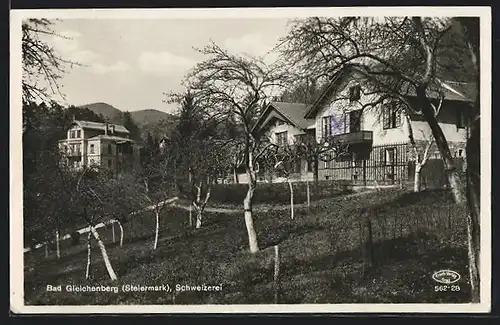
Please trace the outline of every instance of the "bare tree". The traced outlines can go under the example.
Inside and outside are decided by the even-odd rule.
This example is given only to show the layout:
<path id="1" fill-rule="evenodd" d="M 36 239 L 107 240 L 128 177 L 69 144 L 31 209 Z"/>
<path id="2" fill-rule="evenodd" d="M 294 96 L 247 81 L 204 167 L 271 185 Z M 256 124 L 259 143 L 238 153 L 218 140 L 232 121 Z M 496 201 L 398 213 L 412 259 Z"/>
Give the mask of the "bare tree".
<path id="1" fill-rule="evenodd" d="M 242 165 L 245 167 L 248 180 L 248 191 L 243 202 L 245 222 L 248 234 L 250 251 L 254 253 L 259 250 L 257 236 L 253 221 L 252 206 L 254 194 L 256 187 L 256 163 L 268 148 L 262 147 L 259 141 L 251 132 L 253 123 L 260 113 L 266 93 L 281 86 L 284 75 L 279 73 L 279 65 L 269 66 L 260 58 L 233 55 L 213 43 L 198 51 L 208 57 L 189 72 L 186 78 L 190 88 L 194 91 L 206 107 L 210 107 L 214 111 L 234 119 L 243 130 L 242 138 L 238 139 L 242 149 L 241 156 Z"/>
<path id="2" fill-rule="evenodd" d="M 154 156 L 142 167 L 140 176 L 143 186 L 138 186 L 140 193 L 140 195 L 148 206 L 147 208 L 153 210 L 155 217 L 155 237 L 153 245 L 153 250 L 156 250 L 158 245 L 160 222 L 160 216 L 165 206 L 174 202 L 177 198 L 172 195 L 173 190 L 171 186 L 173 174 L 170 171 L 170 162 L 168 154 L 162 154 L 164 155 Z"/>
<path id="3" fill-rule="evenodd" d="M 300 152 L 300 147 L 294 145 L 290 145 L 286 144 L 288 145 L 276 146 L 273 154 L 266 155 L 271 159 L 271 164 L 274 170 L 280 175 L 284 176 L 287 180 L 290 192 L 290 211 L 291 219 L 294 220 L 295 213 L 294 208 L 294 198 L 293 183 L 291 177 L 296 170 L 297 164 L 300 168 L 300 166 L 302 159 Z"/>
<path id="4" fill-rule="evenodd" d="M 421 114 L 429 125 L 438 148 L 441 154 L 450 186 L 456 202 L 465 202 L 465 195 L 446 138 L 436 119 L 431 99 L 433 95 L 441 93 L 443 88 L 439 77 L 444 69 L 441 58 L 445 47 L 441 41 L 451 28 L 449 19 L 444 18 L 440 19 L 415 17 L 347 17 L 335 18 L 313 17 L 293 22 L 289 35 L 283 38 L 279 47 L 284 58 L 287 58 L 292 67 L 304 75 L 313 75 L 320 76 L 331 75 L 349 66 L 363 76 L 377 104 L 381 104 L 384 97 L 397 98 L 407 103 L 409 96 L 415 96 L 419 105 L 406 105 L 418 109 L 417 114 Z"/>
<path id="5" fill-rule="evenodd" d="M 43 40 L 43 36 L 68 38 L 58 34 L 52 29 L 54 22 L 47 19 L 37 19 L 33 18 L 23 21 L 22 26 L 22 58 L 23 76 L 22 81 L 23 103 L 33 102 L 37 100 L 48 102 L 54 94 L 64 98 L 58 82 L 68 66 L 79 65 L 79 63 L 70 61 L 63 58 L 58 55 L 52 46 Z"/>
<path id="6" fill-rule="evenodd" d="M 109 193 L 109 187 L 112 182 L 108 182 L 109 178 L 106 174 L 101 171 L 96 171 L 85 168 L 77 175 L 77 180 L 74 180 L 75 186 L 71 192 L 71 198 L 69 204 L 75 209 L 77 209 L 77 213 L 85 222 L 88 225 L 89 231 L 97 242 L 107 270 L 111 280 L 118 280 L 109 258 L 105 245 L 100 236 L 96 228 L 97 223 L 98 223 L 106 218 L 106 205 L 108 201 L 105 199 L 106 193 Z M 90 252 L 87 261 L 88 268 L 90 268 Z M 90 241 L 88 241 L 88 248 L 90 251 Z"/>

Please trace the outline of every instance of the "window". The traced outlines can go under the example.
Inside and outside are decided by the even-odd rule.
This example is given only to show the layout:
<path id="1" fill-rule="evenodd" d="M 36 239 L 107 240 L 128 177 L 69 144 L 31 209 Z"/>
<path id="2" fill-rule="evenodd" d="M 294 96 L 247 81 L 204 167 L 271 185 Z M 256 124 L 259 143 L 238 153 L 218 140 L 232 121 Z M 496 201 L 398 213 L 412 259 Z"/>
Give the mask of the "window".
<path id="1" fill-rule="evenodd" d="M 112 154 L 113 153 L 112 150 L 112 144 L 108 144 L 108 154 Z"/>
<path id="2" fill-rule="evenodd" d="M 361 124 L 362 110 L 357 110 L 349 112 L 349 132 L 360 132 L 361 130 Z"/>
<path id="3" fill-rule="evenodd" d="M 283 145 L 287 144 L 287 131 L 282 132 L 276 133 L 277 146 L 278 145 Z"/>
<path id="4" fill-rule="evenodd" d="M 336 120 L 334 116 L 326 116 L 322 118 L 322 122 L 323 138 L 325 139 L 330 137 L 338 133 L 339 129 L 339 124 Z"/>
<path id="5" fill-rule="evenodd" d="M 81 138 L 81 130 L 77 130 L 76 132 L 76 136 L 77 138 Z"/>
<path id="6" fill-rule="evenodd" d="M 73 129 L 70 133 L 70 138 L 75 138 L 76 135 L 74 130 Z"/>
<path id="7" fill-rule="evenodd" d="M 401 126 L 401 113 L 399 109 L 394 105 L 391 105 L 384 107 L 383 116 L 383 128 L 386 129 L 397 128 Z"/>
<path id="8" fill-rule="evenodd" d="M 108 160 L 108 168 L 111 168 L 112 166 L 112 160 Z"/>
<path id="9" fill-rule="evenodd" d="M 354 85 L 356 86 L 351 86 L 349 89 L 349 100 L 352 102 L 360 99 L 361 87 L 360 85 Z"/>
<path id="10" fill-rule="evenodd" d="M 294 172 L 297 173 L 301 173 L 302 167 L 301 161 L 302 160 L 298 159 L 296 161 L 295 159 L 294 166 Z"/>
<path id="11" fill-rule="evenodd" d="M 94 144 L 90 144 L 89 151 L 90 154 L 94 154 L 95 152 L 95 148 Z"/>
<path id="12" fill-rule="evenodd" d="M 90 164 L 91 166 L 95 165 L 95 160 L 94 159 L 90 159 Z"/>
<path id="13" fill-rule="evenodd" d="M 457 129 L 461 128 L 465 128 L 466 124 L 466 117 L 465 113 L 463 109 L 457 109 L 456 112 L 457 116 L 457 120 L 456 123 Z"/>
<path id="14" fill-rule="evenodd" d="M 289 132 L 286 131 L 282 132 L 276 133 L 276 143 L 279 147 L 280 146 L 284 145 L 288 143 L 287 139 L 288 137 L 288 133 Z"/>
<path id="15" fill-rule="evenodd" d="M 383 164 L 388 166 L 393 165 L 395 164 L 396 150 L 396 148 L 387 148 L 381 150 L 382 162 Z"/>
<path id="16" fill-rule="evenodd" d="M 307 172 L 312 172 L 313 170 L 313 165 L 312 161 L 306 161 L 307 168 Z"/>

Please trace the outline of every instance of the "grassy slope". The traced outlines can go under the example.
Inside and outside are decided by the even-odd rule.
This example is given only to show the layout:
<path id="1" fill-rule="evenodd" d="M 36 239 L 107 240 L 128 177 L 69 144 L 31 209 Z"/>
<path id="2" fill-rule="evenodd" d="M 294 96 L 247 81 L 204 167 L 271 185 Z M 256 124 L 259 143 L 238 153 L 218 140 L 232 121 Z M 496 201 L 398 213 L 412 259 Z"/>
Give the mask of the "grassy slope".
<path id="1" fill-rule="evenodd" d="M 255 255 L 249 253 L 244 221 L 240 214 L 209 214 L 202 230 L 186 230 L 187 212 L 182 210 L 166 210 L 162 222 L 163 226 L 158 249 L 152 252 L 153 216 L 149 214 L 125 224 L 125 243 L 121 249 L 111 242 L 111 230 L 101 230 L 120 284 L 160 285 L 165 284 L 223 284 L 223 292 L 203 293 L 187 292 L 179 293 L 174 300 L 176 304 L 209 303 L 227 304 L 250 303 L 272 303 L 273 291 L 273 245 L 279 244 L 282 257 L 279 303 L 420 302 L 467 302 L 468 296 L 464 216 L 460 207 L 451 206 L 451 199 L 446 192 L 407 194 L 392 190 L 345 199 L 341 197 L 326 201 L 309 212 L 303 208 L 299 209 L 295 221 L 290 220 L 288 211 L 255 212 L 255 221 L 261 251 Z M 63 247 L 61 259 L 26 256 L 25 300 L 27 304 L 172 304 L 172 296 L 163 292 L 131 293 L 50 293 L 45 290 L 46 284 L 86 284 L 84 277 L 86 260 L 85 243 L 75 247 Z M 364 270 L 360 249 L 359 206 L 370 207 L 374 238 L 374 253 L 377 266 L 370 270 Z M 457 293 L 434 292 L 433 272 L 441 269 L 452 269 L 463 275 L 459 283 L 461 291 Z M 110 283 L 97 247 L 93 251 L 93 278 L 89 283 L 100 285 Z"/>

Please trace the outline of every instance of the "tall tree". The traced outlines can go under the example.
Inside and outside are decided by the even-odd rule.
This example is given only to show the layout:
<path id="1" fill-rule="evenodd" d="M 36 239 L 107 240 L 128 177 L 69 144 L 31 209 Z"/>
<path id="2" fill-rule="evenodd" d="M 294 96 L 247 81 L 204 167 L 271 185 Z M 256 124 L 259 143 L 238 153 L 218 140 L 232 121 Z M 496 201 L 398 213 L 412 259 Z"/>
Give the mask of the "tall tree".
<path id="1" fill-rule="evenodd" d="M 131 114 L 128 110 L 123 113 L 123 126 L 129 130 L 130 134 L 130 138 L 134 140 L 139 140 L 140 138 L 140 130 L 138 126 L 134 121 L 132 118 Z"/>
<path id="2" fill-rule="evenodd" d="M 288 68 L 297 70 L 304 75 L 322 76 L 333 74 L 349 66 L 365 78 L 365 84 L 371 88 L 369 93 L 379 105 L 385 98 L 396 98 L 406 102 L 409 95 L 415 95 L 419 105 L 407 105 L 407 109 L 415 108 L 423 117 L 429 125 L 442 158 L 455 201 L 460 203 L 465 201 L 465 193 L 446 139 L 442 130 L 436 119 L 434 106 L 431 101 L 432 93 L 442 93 L 442 80 L 440 79 L 447 67 L 442 62 L 454 61 L 449 56 L 457 53 L 449 51 L 449 44 L 443 44 L 442 38 L 451 30 L 451 20 L 446 18 L 394 17 L 377 18 L 373 17 L 344 17 L 338 18 L 312 17 L 294 22 L 288 35 L 282 39 L 280 47 L 283 56 L 290 64 Z M 442 60 L 442 56 L 447 56 L 447 60 Z"/>
<path id="3" fill-rule="evenodd" d="M 189 86 L 204 105 L 210 108 L 212 114 L 220 114 L 230 117 L 234 117 L 243 130 L 242 138 L 234 141 L 241 144 L 241 161 L 245 167 L 248 180 L 248 191 L 243 201 L 244 215 L 248 236 L 250 250 L 253 254 L 259 250 L 257 235 L 254 225 L 252 209 L 254 193 L 256 188 L 256 162 L 265 152 L 267 148 L 261 146 L 259 140 L 255 138 L 251 131 L 253 124 L 260 113 L 266 93 L 282 85 L 284 75 L 279 73 L 279 65 L 268 66 L 262 59 L 234 55 L 221 48 L 216 43 L 212 43 L 198 51 L 208 57 L 187 74 L 186 80 Z"/>

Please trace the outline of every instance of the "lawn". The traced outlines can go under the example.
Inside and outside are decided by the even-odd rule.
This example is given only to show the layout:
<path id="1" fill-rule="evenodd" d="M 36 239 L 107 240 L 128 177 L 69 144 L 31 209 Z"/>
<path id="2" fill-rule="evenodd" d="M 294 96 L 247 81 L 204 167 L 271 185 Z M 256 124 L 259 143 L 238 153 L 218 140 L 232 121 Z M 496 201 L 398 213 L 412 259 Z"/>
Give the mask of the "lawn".
<path id="1" fill-rule="evenodd" d="M 281 257 L 278 303 L 410 303 L 437 302 L 456 303 L 469 301 L 469 292 L 464 207 L 453 205 L 451 195 L 443 190 L 413 193 L 392 189 L 355 196 L 343 196 L 319 201 L 309 209 L 303 206 L 297 208 L 295 220 L 290 220 L 288 209 L 278 210 L 255 209 L 255 221 L 260 250 L 256 255 L 249 252 L 243 213 L 206 213 L 206 221 L 202 230 L 187 229 L 187 211 L 173 208 L 163 211 L 158 249 L 153 252 L 154 217 L 150 212 L 136 217 L 124 224 L 125 238 L 123 248 L 112 242 L 110 227 L 100 229 L 118 279 L 117 284 L 154 285 L 221 285 L 223 290 L 215 292 L 155 292 L 81 293 L 47 292 L 46 284 L 66 286 L 70 284 L 111 285 L 98 249 L 94 242 L 92 257 L 92 279 L 85 281 L 86 252 L 85 237 L 77 247 L 64 242 L 61 259 L 55 259 L 53 251 L 46 260 L 42 249 L 25 254 L 25 303 L 29 305 L 140 304 L 265 304 L 274 302 L 274 245 L 278 245 Z M 432 274 L 441 269 L 454 270 L 461 275 L 459 292 L 436 292 Z M 361 248 L 366 237 L 365 218 L 370 220 L 372 228 L 373 263 L 371 267 L 367 264 Z"/>

